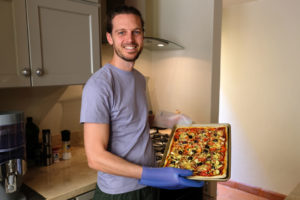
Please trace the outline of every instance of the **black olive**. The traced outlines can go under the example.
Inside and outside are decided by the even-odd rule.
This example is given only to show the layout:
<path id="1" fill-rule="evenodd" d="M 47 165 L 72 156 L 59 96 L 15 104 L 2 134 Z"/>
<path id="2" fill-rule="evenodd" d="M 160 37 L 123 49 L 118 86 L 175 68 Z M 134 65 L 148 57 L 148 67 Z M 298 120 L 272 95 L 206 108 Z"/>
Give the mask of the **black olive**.
<path id="1" fill-rule="evenodd" d="M 215 138 L 217 135 L 217 133 L 214 133 Z"/>
<path id="2" fill-rule="evenodd" d="M 184 152 L 180 151 L 177 153 L 181 154 Z"/>
<path id="3" fill-rule="evenodd" d="M 201 162 L 196 164 L 198 165 L 196 166 L 200 166 L 204 164 Z"/>
<path id="4" fill-rule="evenodd" d="M 207 145 L 205 145 L 205 148 L 209 149 L 209 146 Z"/>
<path id="5" fill-rule="evenodd" d="M 183 141 L 182 144 L 187 144 L 187 141 Z"/>
<path id="6" fill-rule="evenodd" d="M 218 139 L 214 139 L 213 142 L 218 142 Z"/>
<path id="7" fill-rule="evenodd" d="M 198 152 L 196 150 L 192 150 L 193 154 L 194 153 Z"/>
<path id="8" fill-rule="evenodd" d="M 175 164 L 175 161 L 171 161 L 171 164 Z"/>
<path id="9" fill-rule="evenodd" d="M 190 155 L 190 157 L 188 157 L 188 160 L 192 160 L 193 159 Z"/>
<path id="10" fill-rule="evenodd" d="M 194 143 L 198 143 L 198 140 L 194 140 Z"/>
<path id="11" fill-rule="evenodd" d="M 204 149 L 204 153 L 208 153 L 208 150 L 206 149 Z"/>
<path id="12" fill-rule="evenodd" d="M 191 139 L 194 137 L 190 135 L 188 137 Z"/>

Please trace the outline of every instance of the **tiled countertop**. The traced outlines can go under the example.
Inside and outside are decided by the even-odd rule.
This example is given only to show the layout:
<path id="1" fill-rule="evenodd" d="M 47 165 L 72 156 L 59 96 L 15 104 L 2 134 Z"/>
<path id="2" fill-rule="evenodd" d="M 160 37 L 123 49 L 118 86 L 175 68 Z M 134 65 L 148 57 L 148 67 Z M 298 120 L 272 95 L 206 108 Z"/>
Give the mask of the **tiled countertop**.
<path id="1" fill-rule="evenodd" d="M 46 167 L 39 167 L 31 168 L 28 170 L 23 178 L 23 183 L 42 196 L 48 200 L 65 200 L 74 197 L 78 195 L 89 191 L 95 189 L 97 176 L 97 172 L 94 170 L 88 167 L 84 149 L 83 147 L 76 147 L 72 146 L 71 150 L 72 156 L 70 160 L 62 160 L 59 162 Z"/>

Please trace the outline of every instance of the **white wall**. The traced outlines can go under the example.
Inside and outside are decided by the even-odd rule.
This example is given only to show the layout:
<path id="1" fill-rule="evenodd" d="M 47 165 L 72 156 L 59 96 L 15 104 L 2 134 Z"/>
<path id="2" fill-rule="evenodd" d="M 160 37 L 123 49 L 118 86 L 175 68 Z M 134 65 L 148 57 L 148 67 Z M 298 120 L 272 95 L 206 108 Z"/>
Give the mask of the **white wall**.
<path id="1" fill-rule="evenodd" d="M 203 0 L 190 0 L 186 1 L 178 0 L 155 0 L 151 1 L 146 1 L 146 35 L 158 37 L 170 40 L 184 46 L 185 50 L 165 51 L 155 51 L 149 52 L 146 48 L 143 54 L 151 54 L 151 67 L 145 66 L 145 62 L 142 58 L 136 62 L 137 68 L 147 72 L 150 77 L 149 82 L 149 88 L 151 99 L 151 105 L 154 111 L 163 110 L 173 112 L 178 110 L 192 118 L 195 121 L 199 123 L 206 123 L 211 121 L 212 115 L 212 94 L 218 94 L 218 87 L 212 92 L 213 87 L 212 82 L 213 75 L 217 76 L 216 81 L 218 81 L 218 73 L 213 72 L 214 67 L 219 68 L 219 56 L 213 57 L 213 50 L 217 55 L 220 48 L 220 44 L 214 44 L 214 40 L 221 36 L 217 26 L 221 27 L 221 12 L 215 13 L 215 7 L 221 8 L 221 1 Z M 213 97 L 218 99 L 218 95 Z M 214 109 L 214 114 L 217 113 Z"/>
<path id="2" fill-rule="evenodd" d="M 300 42 L 300 25 L 299 21 L 300 15 L 300 0 L 257 0 L 252 2 L 226 7 L 223 11 L 223 17 L 221 73 L 220 122 L 229 122 L 232 126 L 232 180 L 284 194 L 288 194 L 300 181 L 300 134 L 299 130 L 300 114 L 300 81 L 299 77 L 300 71 L 299 62 Z"/>
<path id="3" fill-rule="evenodd" d="M 45 87 L 23 88 L 18 88 L 0 89 L 0 111 L 16 110 L 23 111 L 25 115 L 25 118 L 29 116 L 33 117 L 33 121 L 39 126 L 40 130 L 45 129 L 50 129 L 52 134 L 56 135 L 60 134 L 60 131 L 66 129 L 70 130 L 73 132 L 82 132 L 82 126 L 79 122 L 79 117 L 81 101 L 82 85 L 75 85 L 73 86 L 63 86 Z"/>

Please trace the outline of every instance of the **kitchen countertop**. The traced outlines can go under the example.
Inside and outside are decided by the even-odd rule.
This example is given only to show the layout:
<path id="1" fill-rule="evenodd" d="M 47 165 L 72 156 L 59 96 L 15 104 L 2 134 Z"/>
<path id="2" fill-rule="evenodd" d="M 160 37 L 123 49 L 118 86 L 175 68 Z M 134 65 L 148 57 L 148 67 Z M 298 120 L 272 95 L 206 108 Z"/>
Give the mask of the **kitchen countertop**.
<path id="1" fill-rule="evenodd" d="M 92 190 L 96 188 L 97 175 L 97 171 L 88 167 L 84 149 L 83 147 L 72 146 L 71 151 L 72 155 L 71 159 L 67 160 L 62 160 L 49 166 L 37 167 L 30 168 L 26 173 L 23 178 L 23 183 L 31 189 L 38 193 L 46 199 L 49 200 L 65 200 L 74 197 L 78 195 Z"/>

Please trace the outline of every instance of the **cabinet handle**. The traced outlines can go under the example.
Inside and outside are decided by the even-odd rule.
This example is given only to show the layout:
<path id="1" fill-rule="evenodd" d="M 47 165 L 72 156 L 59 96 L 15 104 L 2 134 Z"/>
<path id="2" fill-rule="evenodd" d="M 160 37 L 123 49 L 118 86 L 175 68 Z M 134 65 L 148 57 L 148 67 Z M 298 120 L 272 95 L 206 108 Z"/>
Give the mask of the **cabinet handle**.
<path id="1" fill-rule="evenodd" d="M 35 72 L 37 76 L 42 76 L 44 73 L 43 69 L 39 68 L 38 69 L 37 68 Z"/>
<path id="2" fill-rule="evenodd" d="M 28 77 L 32 74 L 31 73 L 30 69 L 29 69 L 25 67 L 25 69 L 24 67 L 21 71 L 21 74 L 26 77 Z"/>

